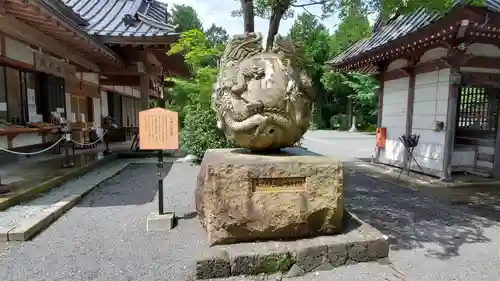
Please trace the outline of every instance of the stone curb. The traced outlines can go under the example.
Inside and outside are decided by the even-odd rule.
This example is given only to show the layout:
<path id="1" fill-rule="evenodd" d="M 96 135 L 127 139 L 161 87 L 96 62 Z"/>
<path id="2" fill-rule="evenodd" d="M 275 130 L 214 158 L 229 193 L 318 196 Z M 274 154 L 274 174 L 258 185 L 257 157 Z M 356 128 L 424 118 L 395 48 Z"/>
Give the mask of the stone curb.
<path id="1" fill-rule="evenodd" d="M 316 245 L 301 244 L 301 240 L 296 241 L 298 247 L 291 248 L 283 247 L 268 250 L 264 253 L 259 254 L 242 252 L 231 252 L 229 245 L 222 250 L 209 252 L 206 256 L 200 257 L 196 263 L 196 276 L 197 280 L 204 279 L 227 278 L 232 276 L 247 275 L 272 274 L 281 272 L 287 277 L 296 277 L 304 275 L 310 272 L 323 271 L 330 271 L 340 266 L 372 261 L 389 257 L 389 246 L 383 234 L 363 221 L 353 214 L 345 211 L 346 219 L 350 220 L 359 227 L 355 228 L 364 235 L 364 239 L 352 241 L 339 241 L 335 243 Z"/>
<path id="2" fill-rule="evenodd" d="M 444 187 L 451 188 L 464 188 L 478 186 L 493 186 L 500 185 L 500 181 L 494 180 L 483 182 L 439 182 L 438 180 L 430 182 L 410 177 L 404 174 L 403 173 L 398 181 L 397 177 L 399 176 L 399 172 L 395 171 L 390 168 L 382 167 L 378 166 L 378 164 L 374 164 L 367 162 L 359 163 L 351 162 L 346 164 L 352 168 L 363 170 L 363 171 L 367 176 L 392 184 L 405 188 L 409 188 L 413 189 L 421 187 L 434 188 L 440 188 Z"/>
<path id="3" fill-rule="evenodd" d="M 49 226 L 65 213 L 78 203 L 81 199 L 95 188 L 105 181 L 113 177 L 122 171 L 132 163 L 126 163 L 113 173 L 105 178 L 82 191 L 76 192 L 60 201 L 51 205 L 40 213 L 21 222 L 13 228 L 9 229 L 0 229 L 0 241 L 28 241 L 41 231 Z"/>
<path id="4" fill-rule="evenodd" d="M 81 176 L 87 173 L 116 159 L 116 155 L 110 155 L 101 160 L 99 160 L 81 168 L 67 174 L 63 175 L 59 177 L 53 178 L 34 187 L 29 189 L 22 193 L 14 196 L 0 203 L 0 211 L 2 211 L 23 202 L 28 201 L 35 198 L 40 194 L 44 193 L 73 179 Z"/>

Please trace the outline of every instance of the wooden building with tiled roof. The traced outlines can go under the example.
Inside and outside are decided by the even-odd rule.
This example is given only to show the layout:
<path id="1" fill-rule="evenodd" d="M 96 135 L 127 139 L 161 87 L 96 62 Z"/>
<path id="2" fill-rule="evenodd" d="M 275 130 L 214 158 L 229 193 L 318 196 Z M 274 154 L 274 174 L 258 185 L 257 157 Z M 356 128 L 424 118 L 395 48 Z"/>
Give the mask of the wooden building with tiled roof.
<path id="1" fill-rule="evenodd" d="M 386 164 L 401 167 L 409 162 L 408 151 L 400 140 L 402 135 L 420 135 L 419 143 L 414 152 L 414 157 L 427 174 L 438 176 L 449 181 L 454 172 L 467 172 L 489 177 L 500 177 L 500 113 L 500 0 L 486 0 L 482 7 L 465 5 L 456 0 L 453 9 L 443 14 L 429 14 L 422 9 L 410 15 L 397 15 L 385 21 L 379 19 L 374 26 L 370 37 L 360 40 L 329 62 L 334 71 L 345 72 L 361 72 L 377 76 L 380 82 L 378 115 L 379 139 L 377 143 L 375 161 Z M 412 170 L 421 171 L 412 160 L 411 165 Z"/>
<path id="2" fill-rule="evenodd" d="M 50 143 L 53 138 L 46 132 L 50 129 L 27 128 L 35 123 L 50 125 L 52 114 L 56 112 L 64 116 L 71 122 L 74 130 L 101 126 L 102 117 L 111 115 L 121 127 L 138 127 L 138 111 L 148 107 L 149 99 L 162 96 L 164 76 L 189 76 L 189 71 L 181 56 L 167 56 L 168 47 L 180 37 L 167 22 L 167 5 L 156 0 L 0 0 L 0 147 L 12 149 L 25 149 Z M 83 136 L 81 141 L 88 141 L 87 137 Z"/>

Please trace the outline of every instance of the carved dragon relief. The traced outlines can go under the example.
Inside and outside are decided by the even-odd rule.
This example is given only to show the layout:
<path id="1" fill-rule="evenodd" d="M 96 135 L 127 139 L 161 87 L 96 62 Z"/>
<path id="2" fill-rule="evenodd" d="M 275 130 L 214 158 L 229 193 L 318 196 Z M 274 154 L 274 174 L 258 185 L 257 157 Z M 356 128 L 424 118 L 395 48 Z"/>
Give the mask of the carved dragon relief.
<path id="1" fill-rule="evenodd" d="M 302 68 L 304 60 L 296 51 L 292 41 L 277 36 L 273 47 L 270 51 L 264 52 L 262 46 L 262 36 L 259 32 L 243 35 L 237 35 L 230 40 L 221 58 L 221 67 L 212 97 L 212 107 L 216 111 L 218 128 L 224 131 L 227 137 L 241 147 L 256 151 L 261 150 L 281 148 L 291 146 L 299 140 L 306 131 L 309 125 L 312 104 L 315 94 L 309 78 Z"/>

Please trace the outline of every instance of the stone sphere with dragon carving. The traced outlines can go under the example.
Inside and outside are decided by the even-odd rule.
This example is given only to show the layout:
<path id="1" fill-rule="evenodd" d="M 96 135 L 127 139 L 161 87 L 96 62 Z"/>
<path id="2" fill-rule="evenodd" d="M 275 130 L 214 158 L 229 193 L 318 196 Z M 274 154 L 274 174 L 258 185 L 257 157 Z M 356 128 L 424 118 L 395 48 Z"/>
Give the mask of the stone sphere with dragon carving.
<path id="1" fill-rule="evenodd" d="M 262 47 L 262 37 L 260 33 L 234 36 L 228 44 L 221 58 L 220 71 L 214 89 L 212 97 L 212 107 L 216 111 L 218 128 L 224 131 L 226 137 L 240 147 L 255 151 L 273 150 L 292 146 L 299 141 L 309 126 L 312 105 L 315 95 L 309 78 L 303 69 L 303 58 L 297 53 L 293 44 L 290 40 L 277 36 L 272 50 L 264 51 Z"/>

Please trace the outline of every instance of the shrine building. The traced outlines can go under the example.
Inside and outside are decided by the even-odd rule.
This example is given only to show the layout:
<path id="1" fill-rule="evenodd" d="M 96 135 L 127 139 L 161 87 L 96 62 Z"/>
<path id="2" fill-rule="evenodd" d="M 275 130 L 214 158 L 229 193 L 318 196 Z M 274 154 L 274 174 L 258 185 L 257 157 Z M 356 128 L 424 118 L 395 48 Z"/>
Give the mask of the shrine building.
<path id="1" fill-rule="evenodd" d="M 6 0 L 0 2 L 0 148 L 19 151 L 37 151 L 48 146 L 61 136 L 56 135 L 58 124 L 54 123 L 53 115 L 60 115 L 71 123 L 72 139 L 82 143 L 90 143 L 93 130 L 102 126 L 102 117 L 111 116 L 119 127 L 109 131 L 109 136 L 118 141 L 130 139 L 133 131 L 138 131 L 138 111 L 149 108 L 149 101 L 163 96 L 164 77 L 179 76 L 187 77 L 190 73 L 181 55 L 170 56 L 166 54 L 170 47 L 180 36 L 168 22 L 167 5 L 156 0 L 119 0 L 97 1 L 62 0 Z M 9 156 L 0 152 L 1 160 Z"/>
<path id="2" fill-rule="evenodd" d="M 409 153 L 400 139 L 401 136 L 419 135 L 419 141 L 413 152 L 416 161 L 410 160 L 411 170 L 420 172 L 416 162 L 421 166 L 425 174 L 436 176 L 445 181 L 450 180 L 455 172 L 465 172 L 487 177 L 500 177 L 500 113 L 500 0 L 486 0 L 483 7 L 457 4 L 445 14 L 428 14 L 423 9 L 408 15 L 397 15 L 385 21 L 379 18 L 374 26 L 370 37 L 359 41 L 329 62 L 335 72 L 360 72 L 373 75 L 380 81 L 378 96 L 378 133 L 374 161 L 388 165 L 402 167 L 409 161 Z"/>

